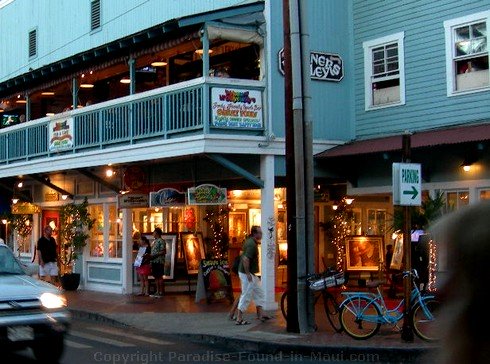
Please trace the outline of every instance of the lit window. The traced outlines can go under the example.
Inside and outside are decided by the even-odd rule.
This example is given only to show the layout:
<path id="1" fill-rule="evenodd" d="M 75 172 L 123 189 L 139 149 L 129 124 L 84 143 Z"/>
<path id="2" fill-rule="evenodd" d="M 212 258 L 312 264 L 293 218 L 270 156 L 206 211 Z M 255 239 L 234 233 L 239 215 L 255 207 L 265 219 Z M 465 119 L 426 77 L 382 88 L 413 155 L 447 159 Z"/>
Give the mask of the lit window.
<path id="1" fill-rule="evenodd" d="M 446 34 L 447 81 L 447 88 L 448 96 L 462 92 L 475 91 L 488 89 L 490 85 L 489 80 L 489 66 L 488 36 L 487 32 L 489 25 L 490 12 L 489 11 L 451 20 L 444 22 Z"/>
<path id="2" fill-rule="evenodd" d="M 404 33 L 402 32 L 393 35 L 369 41 L 363 43 L 364 51 L 365 73 L 365 102 L 366 110 L 389 106 L 403 105 L 405 102 L 404 60 L 404 52 L 403 45 Z"/>

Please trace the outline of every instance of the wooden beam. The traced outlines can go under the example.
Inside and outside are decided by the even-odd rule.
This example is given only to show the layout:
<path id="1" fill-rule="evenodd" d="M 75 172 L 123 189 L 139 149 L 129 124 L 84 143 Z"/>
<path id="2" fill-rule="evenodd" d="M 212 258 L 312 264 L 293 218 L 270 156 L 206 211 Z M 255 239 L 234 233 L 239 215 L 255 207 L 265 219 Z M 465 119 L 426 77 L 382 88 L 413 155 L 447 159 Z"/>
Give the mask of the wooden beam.
<path id="1" fill-rule="evenodd" d="M 79 173 L 91 179 L 96 182 L 113 191 L 119 194 L 121 190 L 120 188 L 114 185 L 100 177 L 91 172 L 86 169 L 80 168 L 81 169 L 76 169 Z"/>
<path id="2" fill-rule="evenodd" d="M 73 199 L 74 198 L 73 194 L 72 194 L 65 190 L 55 185 L 49 181 L 49 180 L 42 176 L 37 174 L 31 174 L 33 175 L 29 175 L 29 177 L 39 182 L 63 195 L 67 195 L 69 199 Z"/>

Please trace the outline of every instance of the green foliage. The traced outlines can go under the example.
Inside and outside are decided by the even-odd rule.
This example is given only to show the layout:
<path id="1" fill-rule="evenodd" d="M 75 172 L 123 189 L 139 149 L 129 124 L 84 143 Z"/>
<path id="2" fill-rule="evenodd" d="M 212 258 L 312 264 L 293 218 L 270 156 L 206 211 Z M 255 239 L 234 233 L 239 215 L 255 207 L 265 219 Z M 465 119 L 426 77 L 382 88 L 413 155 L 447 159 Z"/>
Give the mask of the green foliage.
<path id="1" fill-rule="evenodd" d="M 420 207 L 411 209 L 411 215 L 412 229 L 419 229 L 426 230 L 430 224 L 439 218 L 442 214 L 445 203 L 444 193 L 438 192 L 434 198 L 429 197 L 423 201 Z M 403 208 L 399 207 L 396 207 L 394 212 L 392 229 L 395 231 L 403 229 Z"/>
<path id="2" fill-rule="evenodd" d="M 89 237 L 89 232 L 92 228 L 96 219 L 92 219 L 88 211 L 88 200 L 85 198 L 83 202 L 78 205 L 74 202 L 61 207 L 59 212 L 60 218 L 59 243 L 61 247 L 60 264 L 63 272 L 67 272 L 71 270 L 74 262 L 87 244 L 87 240 Z"/>

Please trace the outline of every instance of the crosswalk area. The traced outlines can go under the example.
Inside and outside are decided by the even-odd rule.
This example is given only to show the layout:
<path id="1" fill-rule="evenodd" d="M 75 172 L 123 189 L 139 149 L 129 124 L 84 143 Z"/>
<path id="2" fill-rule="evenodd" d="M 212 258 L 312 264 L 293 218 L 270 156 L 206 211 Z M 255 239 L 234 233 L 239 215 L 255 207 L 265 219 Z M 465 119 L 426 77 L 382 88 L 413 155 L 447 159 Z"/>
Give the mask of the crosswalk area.
<path id="1" fill-rule="evenodd" d="M 65 340 L 65 344 L 68 348 L 77 349 L 91 349 L 100 346 L 100 344 L 109 345 L 118 348 L 131 348 L 149 345 L 150 346 L 168 346 L 176 344 L 169 341 L 159 339 L 151 336 L 151 334 L 145 333 L 145 335 L 137 334 L 121 328 L 93 325 L 95 326 L 87 326 L 82 329 L 81 328 L 70 330 Z"/>

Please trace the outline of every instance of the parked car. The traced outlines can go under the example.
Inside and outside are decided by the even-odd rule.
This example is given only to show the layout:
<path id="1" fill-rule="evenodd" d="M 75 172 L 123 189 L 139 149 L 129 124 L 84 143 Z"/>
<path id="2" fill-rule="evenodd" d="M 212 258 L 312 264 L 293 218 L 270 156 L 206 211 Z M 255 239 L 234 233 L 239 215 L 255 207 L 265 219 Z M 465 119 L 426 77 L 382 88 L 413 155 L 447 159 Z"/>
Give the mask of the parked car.
<path id="1" fill-rule="evenodd" d="M 62 355 L 64 348 L 64 337 L 70 325 L 70 314 L 66 306 L 66 300 L 61 293 L 55 286 L 31 277 L 35 268 L 24 265 L 17 259 L 9 247 L 4 244 L 0 244 L 0 353 L 9 350 L 20 350 L 30 346 L 37 359 L 43 362 L 56 362 Z"/>

